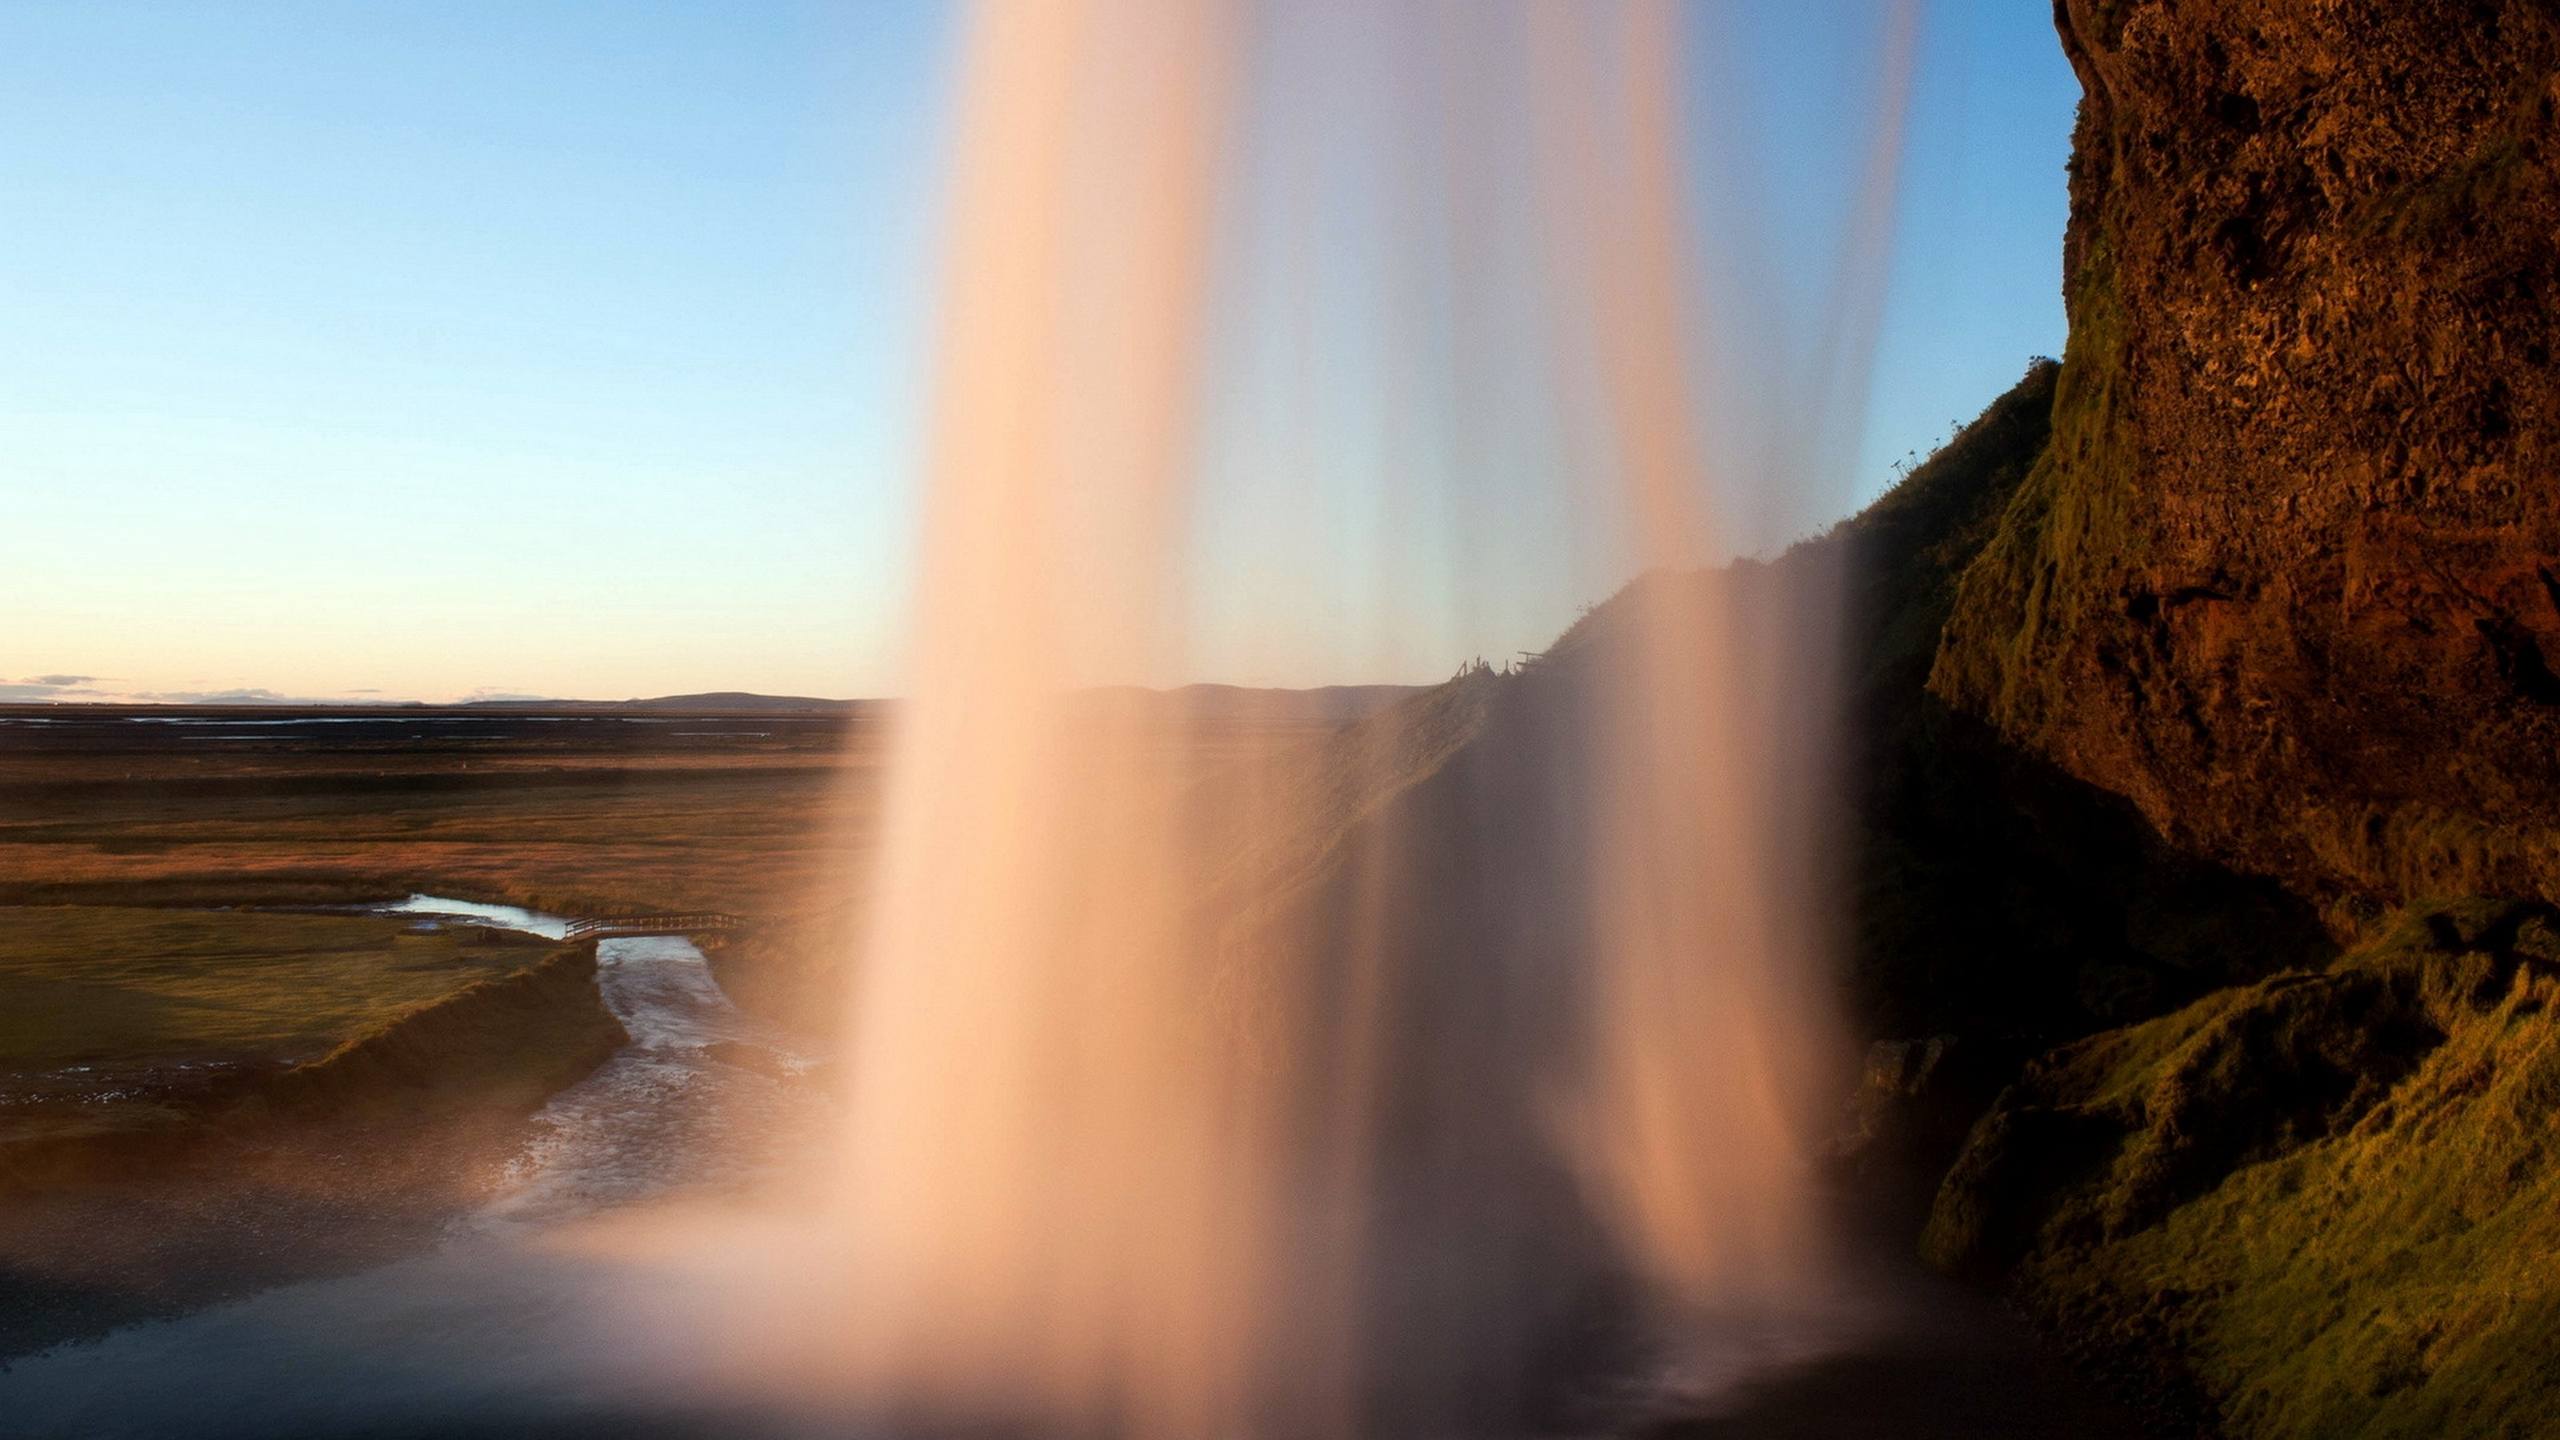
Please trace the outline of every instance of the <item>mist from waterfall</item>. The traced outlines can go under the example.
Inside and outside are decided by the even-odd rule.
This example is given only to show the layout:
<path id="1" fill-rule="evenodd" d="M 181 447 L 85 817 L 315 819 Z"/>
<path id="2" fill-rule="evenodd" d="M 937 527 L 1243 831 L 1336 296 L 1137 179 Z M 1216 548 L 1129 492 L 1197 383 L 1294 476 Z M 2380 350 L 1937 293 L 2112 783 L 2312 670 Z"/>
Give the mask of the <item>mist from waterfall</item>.
<path id="1" fill-rule="evenodd" d="M 1528 1424 L 1615 1357 L 1675 1352 L 1702 1318 L 1780 1310 L 1821 1289 L 1824 1253 L 1809 1156 L 1835 1049 L 1824 849 L 1835 731 L 1837 582 L 1806 562 L 1755 585 L 1697 573 L 1770 521 L 1836 512 L 1825 459 L 1855 421 L 1891 203 L 1908 7 L 1862 14 L 1881 64 L 1843 104 L 1872 106 L 1874 147 L 1845 197 L 1841 272 L 1789 382 L 1772 356 L 1718 352 L 1719 244 L 1749 221 L 1693 212 L 1696 37 L 1672 3 L 1371 5 L 989 0 L 974 10 L 958 109 L 928 500 L 910 668 L 854 982 L 826 1327 L 850 1391 L 893 1418 L 1137 1436 L 1422 1434 Z M 1602 595 L 1646 574 L 1539 660 L 1470 671 L 1432 695 L 1297 745 L 1241 745 L 1210 774 L 1172 763 L 1214 719 L 1096 686 L 1190 676 L 1204 655 L 1333 656 L 1347 669 L 1524 623 L 1522 593 Z M 1352 431 L 1382 439 L 1360 457 L 1324 445 Z"/>

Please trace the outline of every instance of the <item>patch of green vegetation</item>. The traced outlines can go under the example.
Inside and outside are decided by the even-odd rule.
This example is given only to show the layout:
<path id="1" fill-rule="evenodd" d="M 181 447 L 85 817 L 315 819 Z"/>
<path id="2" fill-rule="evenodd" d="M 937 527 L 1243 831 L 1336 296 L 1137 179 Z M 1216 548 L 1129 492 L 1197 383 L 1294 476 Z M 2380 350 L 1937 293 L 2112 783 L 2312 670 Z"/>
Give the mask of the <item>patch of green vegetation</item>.
<path id="1" fill-rule="evenodd" d="M 542 942 L 491 930 L 413 930 L 413 922 L 393 917 L 125 907 L 35 906 L 0 908 L 0 1071 L 24 1074 L 83 1064 L 104 1071 L 178 1059 L 214 1058 L 291 1062 L 316 1055 L 392 1015 L 487 976 L 521 968 L 538 958 Z"/>
<path id="2" fill-rule="evenodd" d="M 2062 438 L 2055 417 L 2097 405 L 2070 366 L 2038 360 L 2018 383 L 1868 509 L 1768 569 L 1833 560 L 1849 586 L 1848 705 L 1857 741 L 1853 802 L 1853 1013 L 1871 1036 L 1958 1035 L 2014 1059 L 2083 1034 L 2178 1007 L 2209 989 L 2255 978 L 2270 969 L 2323 962 L 2336 951 L 2306 906 L 2275 889 L 2169 850 L 2124 804 L 2001 742 L 1977 718 L 1954 712 L 1928 689 L 1946 625 L 1997 535 L 2014 537 Z"/>
<path id="3" fill-rule="evenodd" d="M 1835 528 L 1830 538 L 1853 546 L 1852 583 L 1860 588 L 1859 669 L 1866 683 L 1915 693 L 1937 649 L 1939 634 L 1955 601 L 1957 580 L 1984 547 L 2021 484 L 2046 450 L 2062 367 L 2039 358 L 2016 384 L 1871 505 Z"/>
<path id="4" fill-rule="evenodd" d="M 2560 833 L 2548 827 L 2529 828 L 2495 824 L 2474 815 L 2419 801 L 2371 804 L 2343 815 L 2305 814 L 2301 830 L 2309 855 L 2333 873 L 2360 877 L 2369 890 L 2378 894 L 2414 895 L 2521 889 L 2520 877 L 2560 872 Z"/>
<path id="5" fill-rule="evenodd" d="M 2141 547 L 2130 520 L 2137 497 L 2134 457 L 2122 437 L 2119 420 L 2126 320 L 2115 282 L 2110 236 L 2099 226 L 2073 270 L 2066 296 L 2071 325 L 2062 366 L 2052 388 L 2051 440 L 2009 499 L 1996 527 L 1962 575 L 1930 681 L 1932 691 L 2012 732 L 2030 725 L 2062 702 L 2059 674 L 2044 658 L 2051 636 L 2075 633 L 2091 608 L 2110 602 L 2090 586 L 2090 575 L 2138 564 Z"/>
<path id="6" fill-rule="evenodd" d="M 177 1183 L 165 1198 L 183 1207 L 193 1186 L 228 1186 L 244 1166 L 340 1172 L 356 1151 L 423 1143 L 445 1146 L 508 1132 L 547 1097 L 591 1072 L 629 1038 L 597 992 L 594 947 L 533 940 L 529 963 L 484 974 L 430 999 L 376 1014 L 361 1031 L 301 1063 L 226 1071 L 182 1090 L 123 1081 L 82 1105 L 42 1107 L 0 1122 L 0 1204 L 122 1178 Z M 406 1152 L 383 1161 L 408 1164 Z"/>
<path id="7" fill-rule="evenodd" d="M 228 1118 L 233 1122 L 272 1115 L 350 1117 L 389 1115 L 413 1122 L 425 1112 L 466 1106 L 505 1112 L 530 1111 L 550 1094 L 589 1072 L 629 1039 L 597 994 L 592 946 L 553 947 L 534 965 L 486 978 L 389 1016 L 316 1060 L 297 1066 L 253 1090 Z"/>
<path id="8" fill-rule="evenodd" d="M 2165 1382 L 2201 1395 L 2235 1435 L 2304 1436 L 2548 1435 L 2550 1365 L 2560 1326 L 2560 1048 L 2560 911 L 2546 904 L 2468 900 L 2411 907 L 2325 970 L 2284 974 L 2061 1050 L 2033 1066 L 1978 1128 L 1942 1192 L 1924 1244 L 1939 1264 L 1992 1271 L 2010 1264 L 2026 1298 L 2096 1343 L 2170 1358 Z"/>

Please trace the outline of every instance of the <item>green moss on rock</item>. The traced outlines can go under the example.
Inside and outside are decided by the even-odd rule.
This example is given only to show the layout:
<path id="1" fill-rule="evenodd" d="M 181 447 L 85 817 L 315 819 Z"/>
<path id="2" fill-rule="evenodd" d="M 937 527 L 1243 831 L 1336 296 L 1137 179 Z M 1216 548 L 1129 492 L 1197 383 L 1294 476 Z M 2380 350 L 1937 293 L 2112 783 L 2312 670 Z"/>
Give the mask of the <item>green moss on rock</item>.
<path id="1" fill-rule="evenodd" d="M 2161 1388 L 2198 1395 L 2234 1434 L 2274 1436 L 2536 1435 L 2553 1433 L 2553 1348 L 2560 1308 L 2560 1042 L 2560 914 L 2547 904 L 2469 900 L 2410 908 L 2325 971 L 2290 973 L 2210 996 L 2177 1013 L 2070 1045 L 2031 1066 L 1978 1127 L 1941 1191 L 1923 1246 L 1939 1265 L 2010 1276 L 2023 1298 L 2083 1344 L 2135 1360 Z"/>
<path id="2" fill-rule="evenodd" d="M 1845 661 L 1855 747 L 1851 778 L 1853 1010 L 1868 1037 L 1954 1033 L 1972 1042 L 1968 1053 L 2016 1060 L 2069 1038 L 2171 1009 L 2212 988 L 2327 959 L 2335 948 L 2310 908 L 2268 882 L 2248 880 L 2170 847 L 2125 803 L 2012 746 L 1928 692 L 1942 632 L 1995 536 L 2009 533 L 2066 434 L 2057 424 L 2076 407 L 2071 367 L 2038 360 L 2016 385 L 1865 511 L 1768 568 L 1802 565 L 1846 577 L 1850 614 Z"/>

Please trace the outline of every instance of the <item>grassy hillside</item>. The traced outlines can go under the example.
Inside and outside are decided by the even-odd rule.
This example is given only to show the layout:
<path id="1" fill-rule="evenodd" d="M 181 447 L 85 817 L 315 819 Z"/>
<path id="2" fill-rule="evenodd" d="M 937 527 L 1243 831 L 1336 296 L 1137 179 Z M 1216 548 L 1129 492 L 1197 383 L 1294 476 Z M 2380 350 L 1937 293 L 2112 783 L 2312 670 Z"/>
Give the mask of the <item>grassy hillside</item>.
<path id="1" fill-rule="evenodd" d="M 1960 587 L 2049 453 L 2067 385 L 2061 366 L 2038 360 L 2017 384 L 1866 510 L 1766 568 L 1773 583 L 1823 583 L 1826 573 L 1844 577 L 1849 608 L 1844 658 L 1851 749 L 1848 781 L 1851 1011 L 1866 1037 L 1952 1035 L 1994 1067 L 2103 1027 L 2157 1014 L 2215 988 L 2335 952 L 2309 906 L 2270 883 L 2239 876 L 2169 846 L 2126 804 L 2003 742 L 1979 720 L 1952 711 L 1927 688 Z"/>
<path id="2" fill-rule="evenodd" d="M 2552 504 L 2552 315 L 2560 13 L 2535 0 L 2284 5 L 2262 0 L 2061 0 L 2055 23 L 2082 84 L 2063 269 L 2071 332 L 2045 447 L 1962 572 L 1951 608 L 1917 596 L 1909 623 L 1939 634 L 1930 687 L 2016 773 L 2068 776 L 2171 874 L 2206 857 L 2266 881 L 2124 892 L 2131 947 L 2178 963 L 2151 971 L 2088 954 L 2039 965 L 2013 925 L 1971 971 L 1945 945 L 1955 907 L 2030 914 L 2000 870 L 2020 858 L 2045 889 L 2108 892 L 2126 851 L 2094 830 L 2043 825 L 2040 848 L 1999 843 L 2039 803 L 2001 787 L 1937 784 L 1980 746 L 1941 726 L 1898 810 L 1889 785 L 1873 810 L 1888 832 L 1939 837 L 1882 871 L 1891 906 L 1932 939 L 1883 992 L 1887 1004 L 1983 1010 L 2018 976 L 2077 985 L 2084 1035 L 2060 1025 L 1976 1129 L 1938 1197 L 1926 1244 L 1938 1262 L 2009 1282 L 2033 1309 L 2190 1416 L 2244 1436 L 2560 1435 L 2560 1228 L 2547 1141 L 2560 1075 L 2548 1011 L 2560 978 L 2560 719 L 2549 659 L 2560 652 L 2560 508 Z M 1929 828 L 1970 800 L 1995 819 Z"/>
<path id="3" fill-rule="evenodd" d="M 2032 487 L 2047 440 L 2033 407 L 2073 401 L 2041 370 L 1875 507 L 1821 543 L 1854 544 L 1853 705 L 1866 733 L 1866 775 L 1854 809 L 1861 842 L 1855 977 L 1869 1034 L 1944 1032 L 1970 1051 L 1974 1082 L 2014 1080 L 1972 1132 L 1936 1199 L 1923 1247 L 1935 1263 L 2004 1286 L 2129 1389 L 2155 1400 L 2161 1426 L 2282 1437 L 2556 1434 L 2548 1407 L 2560 1374 L 2560 1187 L 2549 1120 L 2560 1094 L 2560 912 L 2540 902 L 2430 901 L 2372 920 L 2221 869 L 2166 842 L 2128 803 L 2068 777 L 1923 690 L 1958 581 Z"/>
<path id="4" fill-rule="evenodd" d="M 2042 366 L 1894 491 L 1818 544 L 1852 546 L 1851 701 L 1861 734 L 1853 990 L 1867 1035 L 1942 1034 L 1965 1061 L 1945 1108 L 1991 1105 L 1938 1194 L 1924 1242 L 1930 1259 L 2010 1290 L 2157 1409 L 2161 1426 L 2269 1436 L 2547 1435 L 2560 1333 L 2560 1198 L 2549 1124 L 2560 1081 L 2551 1005 L 2560 995 L 2560 913 L 2541 903 L 2437 901 L 2362 924 L 2360 940 L 2338 941 L 2357 915 L 2221 869 L 2167 842 L 2125 801 L 2072 778 L 1931 697 L 1925 687 L 1960 582 L 2042 473 L 2050 407 L 2077 403 Z M 1926 1164 L 1931 1136 L 1897 1137 Z"/>

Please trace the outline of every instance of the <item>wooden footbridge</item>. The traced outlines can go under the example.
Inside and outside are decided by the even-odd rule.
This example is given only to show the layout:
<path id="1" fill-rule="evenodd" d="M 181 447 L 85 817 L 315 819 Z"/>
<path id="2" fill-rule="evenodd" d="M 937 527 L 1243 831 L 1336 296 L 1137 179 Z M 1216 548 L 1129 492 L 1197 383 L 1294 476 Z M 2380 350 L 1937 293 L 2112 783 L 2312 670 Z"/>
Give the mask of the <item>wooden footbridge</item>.
<path id="1" fill-rule="evenodd" d="M 737 915 L 715 912 L 604 917 L 574 921 L 565 930 L 565 938 L 571 941 L 648 936 L 677 936 L 733 931 L 743 928 L 745 922 Z"/>

